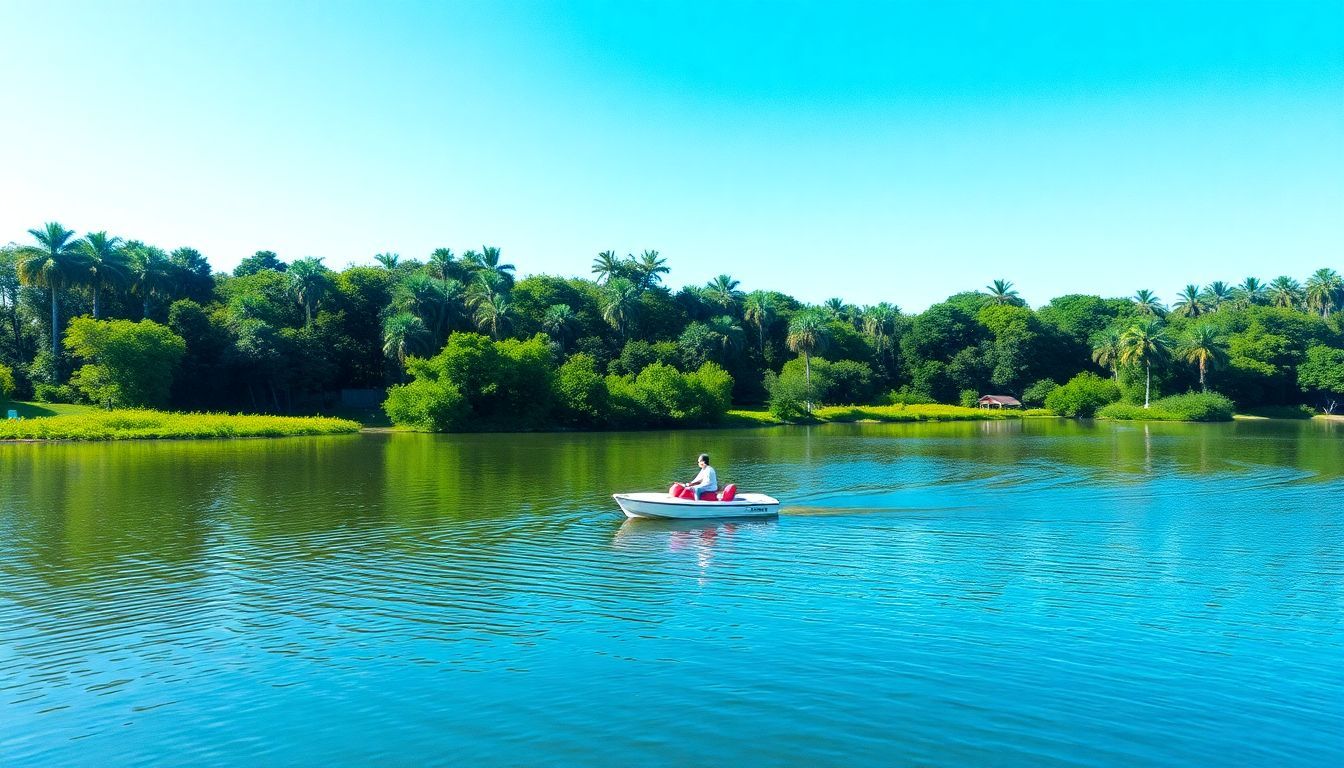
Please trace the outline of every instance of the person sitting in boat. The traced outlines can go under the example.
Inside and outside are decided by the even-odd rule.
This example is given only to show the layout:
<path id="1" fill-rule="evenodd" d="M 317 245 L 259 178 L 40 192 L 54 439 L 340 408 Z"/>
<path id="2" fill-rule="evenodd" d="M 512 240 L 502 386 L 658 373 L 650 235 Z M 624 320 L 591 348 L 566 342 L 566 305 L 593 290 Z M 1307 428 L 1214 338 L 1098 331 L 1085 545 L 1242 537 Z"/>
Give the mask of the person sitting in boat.
<path id="1" fill-rule="evenodd" d="M 715 470 L 710 464 L 710 458 L 707 453 L 703 453 L 698 456 L 699 474 L 687 486 L 694 494 L 695 500 L 699 501 L 702 493 L 717 493 L 717 475 Z"/>

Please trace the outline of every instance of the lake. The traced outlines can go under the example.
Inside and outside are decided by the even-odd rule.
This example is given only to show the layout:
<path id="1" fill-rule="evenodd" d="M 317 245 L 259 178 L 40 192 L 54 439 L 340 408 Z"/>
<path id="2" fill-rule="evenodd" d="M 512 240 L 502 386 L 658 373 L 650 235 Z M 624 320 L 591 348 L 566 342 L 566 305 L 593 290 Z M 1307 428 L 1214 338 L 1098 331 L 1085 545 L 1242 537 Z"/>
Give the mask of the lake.
<path id="1" fill-rule="evenodd" d="M 317 439 L 0 445 L 0 762 L 7 766 L 297 764 L 320 765 L 689 765 L 1320 766 L 1344 764 L 1344 423 L 1263 421 L 1207 425 L 1068 422 L 1052 420 L 605 434 L 465 435 L 368 434 Z M 692 476 L 699 451 L 710 451 L 722 481 L 781 498 L 779 520 L 686 524 L 623 520 L 609 493 L 657 489 Z"/>

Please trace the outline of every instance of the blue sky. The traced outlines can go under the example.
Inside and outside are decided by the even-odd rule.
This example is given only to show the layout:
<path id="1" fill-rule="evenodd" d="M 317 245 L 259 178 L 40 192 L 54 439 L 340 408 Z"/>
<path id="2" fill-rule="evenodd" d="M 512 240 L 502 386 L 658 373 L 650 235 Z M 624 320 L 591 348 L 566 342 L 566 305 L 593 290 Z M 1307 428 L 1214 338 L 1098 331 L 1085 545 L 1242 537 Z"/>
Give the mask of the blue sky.
<path id="1" fill-rule="evenodd" d="M 1317 3 L 1167 2 L 678 3 L 574 2 L 0 3 L 0 243 L 46 221 L 203 251 L 219 270 L 264 247 L 287 259 L 316 254 L 337 268 L 387 250 L 422 259 L 434 247 L 499 246 L 520 272 L 585 275 L 597 251 L 659 249 L 673 268 L 669 284 L 701 283 L 724 271 L 751 288 L 777 288 L 806 300 L 890 301 L 917 311 L 951 293 L 1010 278 L 1033 305 L 1072 291 L 1124 296 L 1146 286 L 1169 302 L 1184 283 L 1307 274 L 1321 266 L 1344 268 L 1344 2 Z"/>

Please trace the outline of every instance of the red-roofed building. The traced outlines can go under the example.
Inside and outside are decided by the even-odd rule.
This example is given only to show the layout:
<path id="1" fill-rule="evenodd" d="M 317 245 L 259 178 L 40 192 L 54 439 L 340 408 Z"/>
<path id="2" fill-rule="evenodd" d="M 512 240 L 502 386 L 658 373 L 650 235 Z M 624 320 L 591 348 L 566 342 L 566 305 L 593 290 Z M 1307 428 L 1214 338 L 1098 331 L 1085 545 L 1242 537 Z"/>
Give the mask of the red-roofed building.
<path id="1" fill-rule="evenodd" d="M 1022 404 L 1016 399 L 1010 396 L 1002 395 L 984 395 L 978 401 L 979 407 L 984 408 L 990 408 L 997 407 L 1001 409 L 1005 407 L 1015 407 L 1020 408 Z"/>

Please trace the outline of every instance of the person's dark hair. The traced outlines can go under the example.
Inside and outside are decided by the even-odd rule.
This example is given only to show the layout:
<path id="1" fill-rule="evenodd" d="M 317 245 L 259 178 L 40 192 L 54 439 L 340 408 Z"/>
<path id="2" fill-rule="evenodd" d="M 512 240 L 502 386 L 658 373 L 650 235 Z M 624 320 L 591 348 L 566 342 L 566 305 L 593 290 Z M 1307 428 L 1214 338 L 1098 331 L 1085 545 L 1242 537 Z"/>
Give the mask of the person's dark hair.
<path id="1" fill-rule="evenodd" d="M 703 461 L 707 464 L 711 463 L 710 462 L 710 458 L 708 453 L 703 453 L 698 456 L 698 461 Z"/>

